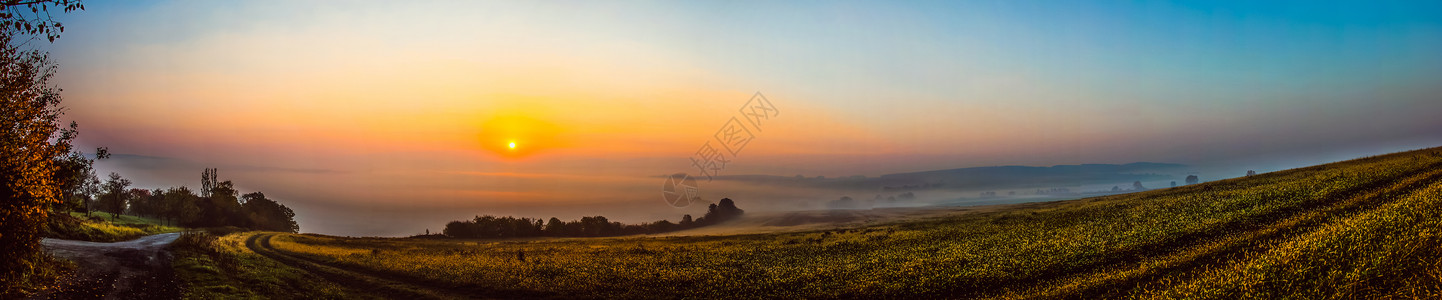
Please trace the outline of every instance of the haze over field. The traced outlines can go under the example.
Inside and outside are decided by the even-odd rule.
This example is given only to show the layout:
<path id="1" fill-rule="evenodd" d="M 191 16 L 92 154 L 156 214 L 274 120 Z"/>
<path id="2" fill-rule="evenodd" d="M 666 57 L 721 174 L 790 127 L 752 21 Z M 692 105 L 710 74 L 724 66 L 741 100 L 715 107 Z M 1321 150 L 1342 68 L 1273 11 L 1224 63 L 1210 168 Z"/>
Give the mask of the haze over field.
<path id="1" fill-rule="evenodd" d="M 841 196 L 871 199 L 872 194 L 841 188 L 777 184 L 779 180 L 748 181 L 734 175 L 829 177 L 867 176 L 985 166 L 1168 163 L 1186 166 L 1144 183 L 1151 187 L 1192 174 L 1211 180 L 1442 144 L 1442 13 L 1442 4 L 1364 1 L 1297 4 L 1234 2 L 1092 4 L 1018 1 L 939 3 L 603 2 L 280 2 L 117 1 L 89 3 L 87 10 L 63 16 L 67 35 L 47 47 L 62 65 L 56 83 L 65 90 L 66 119 L 82 120 L 78 149 L 106 146 L 116 155 L 96 163 L 102 174 L 117 171 L 144 187 L 198 186 L 200 169 L 214 167 L 245 191 L 260 191 L 294 209 L 302 231 L 341 235 L 409 235 L 479 214 L 573 218 L 598 214 L 629 223 L 704 214 L 705 204 L 674 209 L 661 199 L 665 174 L 695 172 L 690 158 L 759 91 L 778 111 L 719 174 L 728 176 L 698 183 L 706 201 L 730 196 L 748 210 L 816 209 Z M 1127 180 L 1076 184 L 1084 190 L 1131 183 Z M 937 199 L 972 196 L 989 188 L 965 188 Z"/>

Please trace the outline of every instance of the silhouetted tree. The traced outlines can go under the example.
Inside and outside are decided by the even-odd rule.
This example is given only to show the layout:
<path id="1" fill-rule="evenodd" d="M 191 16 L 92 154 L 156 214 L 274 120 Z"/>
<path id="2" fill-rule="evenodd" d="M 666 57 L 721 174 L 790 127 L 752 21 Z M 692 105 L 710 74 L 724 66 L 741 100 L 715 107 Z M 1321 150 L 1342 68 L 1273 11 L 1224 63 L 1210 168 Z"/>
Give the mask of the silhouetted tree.
<path id="1" fill-rule="evenodd" d="M 112 213 L 112 222 L 115 216 L 123 213 L 128 199 L 127 188 L 133 183 L 129 180 L 124 178 L 117 173 L 112 172 L 103 186 L 103 193 L 100 197 L 98 208 L 100 210 Z"/>
<path id="2" fill-rule="evenodd" d="M 137 211 L 137 203 L 141 206 L 140 210 L 145 210 L 149 207 L 143 207 L 147 204 L 146 201 L 150 198 L 151 194 L 149 190 L 137 188 L 132 188 L 125 191 L 125 207 L 124 211 L 134 215 L 141 215 L 141 212 Z"/>
<path id="3" fill-rule="evenodd" d="M 1256 172 L 1253 170 L 1248 170 L 1246 174 L 1246 176 L 1252 176 L 1256 175 Z"/>
<path id="4" fill-rule="evenodd" d="M 171 220 L 172 224 L 196 224 L 201 216 L 200 199 L 196 194 L 187 187 L 183 186 L 179 187 L 173 187 L 166 190 L 162 199 L 165 215 Z"/>
<path id="5" fill-rule="evenodd" d="M 1140 181 L 1134 181 L 1133 186 L 1134 190 L 1141 191 L 1146 189 L 1142 184 Z"/>
<path id="6" fill-rule="evenodd" d="M 1195 184 L 1199 183 L 1199 179 L 1198 176 L 1194 175 L 1188 175 L 1185 180 L 1186 184 L 1190 185 L 1191 184 Z"/>
<path id="7" fill-rule="evenodd" d="M 1177 186 L 1177 182 L 1175 181 L 1171 181 L 1170 183 L 1170 187 L 1175 187 Z"/>
<path id="8" fill-rule="evenodd" d="M 217 177 L 217 173 L 218 169 L 214 168 L 207 168 L 202 172 L 201 189 L 200 197 L 210 197 L 211 191 L 215 188 L 218 181 Z"/>
<path id="9" fill-rule="evenodd" d="M 241 208 L 248 220 L 247 227 L 260 230 L 291 232 L 298 232 L 299 227 L 294 218 L 295 214 L 291 209 L 268 198 L 262 192 L 252 192 L 242 196 L 244 203 Z"/>
<path id="10" fill-rule="evenodd" d="M 667 220 L 662 220 L 649 224 L 641 229 L 642 233 L 647 233 L 668 232 L 676 229 L 677 225 Z"/>
<path id="11" fill-rule="evenodd" d="M 102 183 L 96 175 L 92 172 L 81 187 L 82 198 L 77 200 L 84 202 L 84 207 L 87 217 L 91 217 L 91 213 L 94 209 L 94 205 L 102 191 Z"/>
<path id="12" fill-rule="evenodd" d="M 446 236 L 456 238 L 500 238 L 546 236 L 592 237 L 659 233 L 692 228 L 711 224 L 741 215 L 744 211 L 736 207 L 734 202 L 729 199 L 723 199 L 719 203 L 711 205 L 712 209 L 707 215 L 693 221 L 690 215 L 684 215 L 680 224 L 664 220 L 648 223 L 630 225 L 609 221 L 605 216 L 587 216 L 578 220 L 567 222 L 554 217 L 544 222 L 540 219 L 488 216 L 477 216 L 470 220 L 448 222 L 441 233 Z"/>
<path id="13" fill-rule="evenodd" d="M 131 196 L 128 212 L 135 215 L 161 219 L 163 212 L 163 196 L 164 190 L 158 189 L 154 190 L 132 189 L 130 192 Z"/>
<path id="14" fill-rule="evenodd" d="M 453 221 L 448 223 L 447 223 L 442 232 L 443 234 L 451 237 L 466 238 L 471 238 L 480 237 L 473 223 L 465 221 Z"/>
<path id="15" fill-rule="evenodd" d="M 733 201 L 728 198 L 723 198 L 717 204 L 713 204 L 708 207 L 708 212 L 702 217 L 695 222 L 703 226 L 717 223 L 737 217 L 738 217 L 745 212 L 736 207 Z M 843 199 L 849 200 L 849 197 L 843 197 Z"/>
<path id="16" fill-rule="evenodd" d="M 76 151 L 54 161 L 59 166 L 54 175 L 54 180 L 62 189 L 62 202 L 57 204 L 56 208 L 67 211 L 79 211 L 85 207 L 88 196 L 84 194 L 85 186 L 94 175 L 93 161 L 80 152 Z"/>
<path id="17" fill-rule="evenodd" d="M 0 11 L 0 27 L 7 37 L 23 35 L 36 36 L 45 36 L 49 42 L 54 42 L 64 30 L 63 24 L 53 19 L 48 8 L 55 7 L 65 13 L 85 9 L 80 0 L 6 0 L 0 2 L 3 7 Z"/>
<path id="18" fill-rule="evenodd" d="M 210 197 L 202 197 L 198 205 L 200 209 L 200 217 L 188 225 L 196 227 L 229 226 L 247 226 L 246 222 L 241 212 L 237 190 L 235 190 L 232 182 L 227 180 L 216 183 L 210 191 Z"/>
<path id="19" fill-rule="evenodd" d="M 565 223 L 558 218 L 552 216 L 547 223 L 544 228 L 546 235 L 553 236 L 566 236 Z"/>

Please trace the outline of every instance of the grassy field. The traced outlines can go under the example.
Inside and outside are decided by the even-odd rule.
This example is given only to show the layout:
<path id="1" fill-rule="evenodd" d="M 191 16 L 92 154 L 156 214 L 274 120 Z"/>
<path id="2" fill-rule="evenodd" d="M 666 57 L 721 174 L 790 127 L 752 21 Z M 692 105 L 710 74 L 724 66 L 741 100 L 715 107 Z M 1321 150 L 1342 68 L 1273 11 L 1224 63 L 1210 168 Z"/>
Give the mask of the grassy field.
<path id="1" fill-rule="evenodd" d="M 59 216 L 52 216 L 46 227 L 45 237 L 65 239 L 104 242 L 111 242 L 128 240 L 148 235 L 181 231 L 183 228 L 165 225 L 162 221 L 154 219 L 128 215 L 114 215 L 104 212 L 93 212 L 89 218 L 84 213 L 70 212 L 68 218 L 63 215 Z"/>
<path id="2" fill-rule="evenodd" d="M 363 299 L 368 295 L 350 293 L 335 284 L 311 276 L 306 272 L 259 255 L 245 247 L 242 242 L 257 232 L 240 232 L 238 228 L 197 230 L 186 231 L 172 246 L 175 256 L 171 263 L 183 288 L 183 298 L 188 299 L 224 299 L 228 298 L 255 299 Z"/>
<path id="3" fill-rule="evenodd" d="M 739 298 L 885 298 L 916 297 L 977 298 L 1311 298 L 1344 299 L 1389 297 L 1442 298 L 1442 160 L 1441 147 L 1147 192 L 1057 202 L 1022 204 L 1007 209 L 837 230 L 722 236 L 639 237 L 502 241 L 356 238 L 270 233 L 227 235 L 219 252 L 304 270 L 350 291 L 365 291 L 368 295 L 428 297 Z M 242 294 L 268 295 L 259 290 L 238 290 Z"/>

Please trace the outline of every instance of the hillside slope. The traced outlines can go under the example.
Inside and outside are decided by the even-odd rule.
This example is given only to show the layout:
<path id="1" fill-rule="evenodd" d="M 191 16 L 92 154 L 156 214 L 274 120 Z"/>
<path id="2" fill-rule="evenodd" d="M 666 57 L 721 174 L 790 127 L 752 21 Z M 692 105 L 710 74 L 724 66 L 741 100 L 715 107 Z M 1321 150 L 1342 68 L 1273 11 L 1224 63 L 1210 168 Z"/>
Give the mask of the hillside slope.
<path id="1" fill-rule="evenodd" d="M 1442 147 L 1147 192 L 1044 203 L 923 220 L 833 230 L 722 236 L 645 237 L 511 241 L 356 239 L 312 235 L 266 234 L 263 251 L 367 276 L 450 292 L 499 295 L 619 298 L 691 297 L 714 298 L 890 298 L 926 296 L 953 298 L 1376 298 L 1380 297 L 1437 298 L 1442 291 Z"/>

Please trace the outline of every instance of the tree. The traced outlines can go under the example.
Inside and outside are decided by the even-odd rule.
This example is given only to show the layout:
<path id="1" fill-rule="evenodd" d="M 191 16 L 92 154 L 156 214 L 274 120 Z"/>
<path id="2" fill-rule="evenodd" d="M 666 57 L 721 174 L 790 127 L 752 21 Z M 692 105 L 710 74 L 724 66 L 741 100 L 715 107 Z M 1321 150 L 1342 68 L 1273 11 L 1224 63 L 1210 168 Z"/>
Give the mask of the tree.
<path id="1" fill-rule="evenodd" d="M 675 230 L 677 225 L 667 220 L 662 220 L 647 225 L 642 229 L 646 233 L 655 233 L 666 232 L 670 231 Z"/>
<path id="2" fill-rule="evenodd" d="M 1133 189 L 1138 191 L 1142 191 L 1147 189 L 1142 185 L 1142 184 L 1140 181 L 1134 181 L 1133 185 Z"/>
<path id="3" fill-rule="evenodd" d="M 1257 174 L 1256 171 L 1252 170 L 1248 170 L 1246 173 L 1246 176 L 1253 176 Z"/>
<path id="4" fill-rule="evenodd" d="M 687 214 L 682 217 L 682 218 L 678 225 L 684 228 L 688 228 L 694 225 L 694 222 L 691 216 L 692 215 Z"/>
<path id="5" fill-rule="evenodd" d="M 79 200 L 84 202 L 85 211 L 87 217 L 91 217 L 91 212 L 95 210 L 94 205 L 102 191 L 102 184 L 98 177 L 92 172 L 81 188 L 84 198 Z"/>
<path id="6" fill-rule="evenodd" d="M 719 209 L 721 213 L 729 217 L 739 216 L 745 212 L 740 209 L 735 205 L 734 201 L 728 198 L 724 198 L 719 201 L 718 209 Z"/>
<path id="7" fill-rule="evenodd" d="M 215 183 L 209 192 L 209 197 L 202 197 L 199 203 L 200 211 L 199 219 L 188 225 L 201 227 L 222 226 L 246 226 L 239 202 L 238 193 L 232 182 L 227 180 Z"/>
<path id="8" fill-rule="evenodd" d="M 452 221 L 447 224 L 441 233 L 447 236 L 459 238 L 473 238 L 478 236 L 478 234 L 473 223 L 466 221 Z"/>
<path id="9" fill-rule="evenodd" d="M 44 35 L 50 43 L 55 41 L 64 30 L 63 23 L 54 20 L 50 14 L 49 7 L 58 7 L 65 13 L 85 9 L 80 0 L 6 0 L 0 2 L 3 7 L 0 11 L 0 19 L 4 19 L 0 24 L 0 29 L 5 30 L 7 35 L 24 35 L 37 36 Z"/>
<path id="10" fill-rule="evenodd" d="M 212 189 L 216 188 L 217 178 L 217 173 L 218 169 L 214 168 L 207 168 L 202 172 L 201 197 L 210 197 Z"/>
<path id="11" fill-rule="evenodd" d="M 1194 175 L 1188 175 L 1185 180 L 1186 184 L 1190 185 L 1191 184 L 1195 184 L 1199 183 L 1199 179 L 1198 176 Z"/>
<path id="12" fill-rule="evenodd" d="M 45 259 L 39 248 L 40 230 L 49 216 L 49 208 L 64 200 L 62 185 L 55 177 L 61 166 L 55 162 L 72 151 L 72 142 L 78 132 L 75 122 L 67 128 L 61 126 L 60 117 L 62 113 L 60 89 L 50 84 L 57 68 L 43 52 L 32 50 L 22 51 L 16 41 L 24 35 L 45 35 L 52 42 L 64 27 L 51 19 L 48 8 L 54 6 L 62 8 L 64 13 L 82 8 L 78 1 L 66 0 L 0 1 L 0 44 L 5 45 L 0 51 L 0 259 L 0 298 L 21 294 L 22 288 L 33 284 L 32 275 L 42 268 Z"/>
<path id="13" fill-rule="evenodd" d="M 141 215 L 150 214 L 153 212 L 150 208 L 149 201 L 151 194 L 149 190 L 137 188 L 130 188 L 124 194 L 126 203 L 124 211 L 127 211 L 134 215 Z"/>
<path id="14" fill-rule="evenodd" d="M 708 208 L 708 212 L 702 217 L 695 222 L 701 225 L 708 225 L 717 223 L 737 217 L 738 217 L 745 212 L 735 206 L 734 201 L 728 198 L 723 198 L 716 204 L 711 204 Z M 850 197 L 843 197 L 843 199 L 849 201 Z"/>
<path id="15" fill-rule="evenodd" d="M 180 187 L 173 187 L 166 190 L 162 198 L 165 215 L 171 219 L 172 224 L 195 224 L 200 216 L 201 209 L 198 205 L 200 198 L 192 191 L 188 187 L 182 186 Z"/>
<path id="16" fill-rule="evenodd" d="M 492 215 L 477 216 L 469 220 L 448 222 L 441 233 L 446 236 L 456 238 L 501 238 L 547 236 L 568 237 L 594 237 L 658 233 L 684 229 L 711 224 L 739 216 L 744 212 L 729 199 L 723 199 L 719 203 L 711 205 L 712 209 L 707 215 L 693 221 L 690 215 L 683 216 L 681 223 L 673 223 L 668 220 L 629 225 L 618 222 L 612 222 L 603 216 L 587 216 L 575 221 L 567 222 L 555 217 L 550 218 L 544 222 L 540 219 L 490 216 Z M 260 201 L 250 197 L 253 193 L 247 195 L 248 200 L 245 205 Z"/>
<path id="17" fill-rule="evenodd" d="M 253 229 L 288 232 L 298 232 L 299 226 L 294 220 L 295 213 L 287 207 L 273 200 L 269 199 L 261 192 L 252 192 L 242 196 L 244 203 L 241 208 L 248 220 L 248 227 Z"/>
<path id="18" fill-rule="evenodd" d="M 94 176 L 93 161 L 80 152 L 76 151 L 62 158 L 57 158 L 55 162 L 58 167 L 53 179 L 60 185 L 62 192 L 62 202 L 55 207 L 67 211 L 79 210 L 85 206 L 83 191 L 90 178 Z"/>
<path id="19" fill-rule="evenodd" d="M 558 218 L 552 216 L 548 221 L 544 228 L 547 235 L 552 236 L 564 236 L 566 231 L 565 228 L 565 223 Z"/>
<path id="20" fill-rule="evenodd" d="M 114 221 L 114 217 L 123 213 L 126 207 L 126 203 L 128 199 L 127 188 L 133 183 L 129 180 L 124 178 L 117 173 L 112 172 L 107 180 L 102 187 L 103 193 L 100 198 L 98 205 L 98 209 L 112 213 L 112 221 Z"/>
<path id="21" fill-rule="evenodd" d="M 612 232 L 611 225 L 608 219 L 603 216 L 596 216 L 594 217 L 583 217 L 580 222 L 580 232 L 585 236 L 601 236 L 608 235 Z"/>

